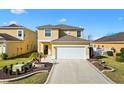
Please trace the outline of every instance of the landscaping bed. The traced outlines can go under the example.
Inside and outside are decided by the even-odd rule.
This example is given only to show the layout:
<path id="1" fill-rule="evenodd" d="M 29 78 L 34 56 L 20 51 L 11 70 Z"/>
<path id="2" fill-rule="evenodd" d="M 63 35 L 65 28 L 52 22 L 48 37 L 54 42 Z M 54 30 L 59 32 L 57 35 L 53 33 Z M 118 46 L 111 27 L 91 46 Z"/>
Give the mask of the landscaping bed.
<path id="1" fill-rule="evenodd" d="M 120 62 L 116 61 L 116 57 L 110 57 L 102 59 L 106 61 L 105 65 L 106 63 L 109 67 L 110 66 L 116 70 L 117 71 L 111 72 L 104 72 L 105 75 L 109 77 L 109 78 L 115 82 L 120 84 L 124 84 L 124 64 L 121 63 L 123 62 Z"/>
<path id="2" fill-rule="evenodd" d="M 103 63 L 105 62 L 102 62 L 98 59 L 91 59 L 87 60 L 89 61 L 97 68 L 101 71 L 112 71 L 112 68 L 108 66 L 105 64 Z"/>
<path id="3" fill-rule="evenodd" d="M 49 72 L 51 69 L 53 64 L 51 63 L 40 63 L 36 65 L 39 65 L 39 67 L 34 67 L 30 70 L 25 73 L 20 74 L 18 75 L 14 74 L 10 75 L 3 72 L 1 68 L 0 72 L 0 79 L 8 79 L 21 77 L 29 74 L 37 71 L 42 71 L 40 70 Z M 43 65 L 48 65 L 46 66 L 41 66 Z"/>
<path id="4" fill-rule="evenodd" d="M 13 84 L 11 83 L 18 84 L 35 84 L 44 83 L 46 80 L 53 65 L 52 63 L 47 62 L 43 62 L 41 61 L 47 57 L 41 53 L 33 52 L 31 53 L 27 53 L 29 54 L 22 55 L 16 58 L 12 58 L 3 60 L 1 60 L 0 65 L 0 83 L 5 83 L 9 84 L 7 83 Z"/>

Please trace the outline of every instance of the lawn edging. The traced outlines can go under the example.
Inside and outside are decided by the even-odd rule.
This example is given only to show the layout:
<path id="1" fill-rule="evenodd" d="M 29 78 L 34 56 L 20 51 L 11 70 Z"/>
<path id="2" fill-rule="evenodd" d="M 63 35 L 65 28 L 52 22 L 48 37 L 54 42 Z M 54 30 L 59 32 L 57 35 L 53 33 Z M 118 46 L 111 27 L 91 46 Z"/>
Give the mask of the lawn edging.
<path id="1" fill-rule="evenodd" d="M 97 68 L 91 63 L 87 60 L 89 65 L 92 67 L 99 73 L 109 82 L 112 84 L 117 84 L 105 75 Z"/>
<path id="2" fill-rule="evenodd" d="M 47 70 L 43 70 L 41 71 L 36 71 L 32 73 L 22 76 L 16 78 L 6 79 L 0 79 L 0 82 L 7 82 L 19 80 L 30 76 L 38 73 L 45 72 L 49 72 Z"/>
<path id="3" fill-rule="evenodd" d="M 107 72 L 112 72 L 116 70 L 111 67 L 110 66 L 108 67 L 112 69 L 110 70 L 103 70 L 101 71 L 102 73 Z"/>
<path id="4" fill-rule="evenodd" d="M 56 62 L 54 63 L 53 64 L 53 65 L 48 75 L 47 79 L 44 84 L 48 84 L 49 81 L 52 75 Z"/>

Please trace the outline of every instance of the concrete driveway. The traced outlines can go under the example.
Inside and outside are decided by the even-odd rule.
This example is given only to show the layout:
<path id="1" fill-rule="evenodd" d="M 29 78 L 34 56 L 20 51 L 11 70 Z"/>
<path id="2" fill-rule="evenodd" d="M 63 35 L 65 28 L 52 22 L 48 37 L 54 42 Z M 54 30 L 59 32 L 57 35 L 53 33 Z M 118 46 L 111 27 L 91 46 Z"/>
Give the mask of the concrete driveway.
<path id="1" fill-rule="evenodd" d="M 58 64 L 56 64 L 51 75 L 50 79 L 48 80 L 48 84 L 107 84 L 114 83 L 100 72 L 101 71 L 96 70 L 96 68 L 86 60 L 58 60 L 58 62 L 57 60 Z"/>

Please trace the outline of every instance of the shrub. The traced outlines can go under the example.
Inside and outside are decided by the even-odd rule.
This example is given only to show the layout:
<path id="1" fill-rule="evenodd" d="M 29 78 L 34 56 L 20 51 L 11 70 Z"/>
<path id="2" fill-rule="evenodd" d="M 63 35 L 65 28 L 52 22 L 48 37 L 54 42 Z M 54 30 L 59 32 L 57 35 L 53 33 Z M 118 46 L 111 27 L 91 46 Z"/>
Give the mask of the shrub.
<path id="1" fill-rule="evenodd" d="M 120 62 L 124 62 L 124 58 L 123 58 L 120 56 L 116 56 L 116 61 Z"/>
<path id="2" fill-rule="evenodd" d="M 8 73 L 8 69 L 7 66 L 4 66 L 3 68 L 3 72 L 7 74 Z"/>
<path id="3" fill-rule="evenodd" d="M 107 55 L 109 56 L 113 56 L 113 52 L 111 51 L 107 51 Z"/>
<path id="4" fill-rule="evenodd" d="M 32 67 L 32 63 L 29 64 L 29 69 L 32 69 L 33 65 Z"/>
<path id="5" fill-rule="evenodd" d="M 11 70 L 13 68 L 13 64 L 11 64 L 10 66 Z"/>
<path id="6" fill-rule="evenodd" d="M 120 53 L 121 51 L 120 57 L 124 59 L 124 48 L 121 48 Z"/>
<path id="7" fill-rule="evenodd" d="M 24 73 L 27 73 L 28 69 L 25 65 L 24 69 Z"/>
<path id="8" fill-rule="evenodd" d="M 33 52 L 30 57 L 32 59 L 33 59 L 37 57 L 38 57 L 38 53 L 37 52 Z"/>
<path id="9" fill-rule="evenodd" d="M 120 56 L 122 54 L 120 53 L 116 53 L 116 56 Z"/>
<path id="10" fill-rule="evenodd" d="M 16 69 L 16 75 L 19 75 L 20 73 L 19 69 Z"/>
<path id="11" fill-rule="evenodd" d="M 11 75 L 12 75 L 12 69 L 10 67 L 8 70 L 8 74 Z"/>
<path id="12" fill-rule="evenodd" d="M 43 56 L 44 55 L 41 51 L 40 53 L 39 51 L 38 56 Z"/>
<path id="13" fill-rule="evenodd" d="M 116 50 L 116 49 L 112 47 L 111 49 L 115 54 Z"/>
<path id="14" fill-rule="evenodd" d="M 1 57 L 3 60 L 7 59 L 8 55 L 6 53 L 2 53 L 1 56 Z"/>

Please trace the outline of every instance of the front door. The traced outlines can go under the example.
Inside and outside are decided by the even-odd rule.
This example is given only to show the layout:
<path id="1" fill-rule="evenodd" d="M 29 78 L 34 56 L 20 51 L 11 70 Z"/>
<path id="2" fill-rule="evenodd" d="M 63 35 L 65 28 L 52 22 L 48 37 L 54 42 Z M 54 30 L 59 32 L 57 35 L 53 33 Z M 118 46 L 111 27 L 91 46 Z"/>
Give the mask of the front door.
<path id="1" fill-rule="evenodd" d="M 44 54 L 47 55 L 48 55 L 48 45 L 44 45 Z"/>

